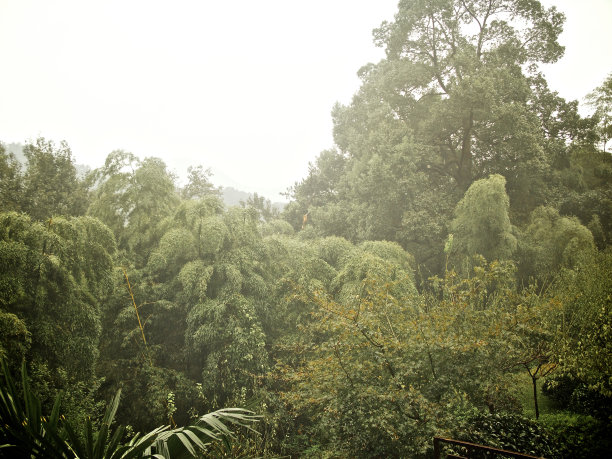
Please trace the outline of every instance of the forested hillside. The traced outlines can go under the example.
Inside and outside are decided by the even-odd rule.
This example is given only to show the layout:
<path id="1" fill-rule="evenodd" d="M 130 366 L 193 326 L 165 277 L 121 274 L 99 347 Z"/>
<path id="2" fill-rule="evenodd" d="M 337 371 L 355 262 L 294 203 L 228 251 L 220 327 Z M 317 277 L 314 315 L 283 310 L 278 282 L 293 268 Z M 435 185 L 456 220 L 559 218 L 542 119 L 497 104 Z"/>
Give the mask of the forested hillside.
<path id="1" fill-rule="evenodd" d="M 363 84 L 350 103 L 333 108 L 334 146 L 319 155 L 307 175 L 288 191 L 291 201 L 282 212 L 256 193 L 238 206 L 227 207 L 205 168 L 190 167 L 186 184 L 180 187 L 161 159 L 111 151 L 102 167 L 79 175 L 68 143 L 55 144 L 42 138 L 23 147 L 25 166 L 0 142 L 0 356 L 3 361 L 2 408 L 20 397 L 38 397 L 42 415 L 55 420 L 59 427 L 24 436 L 31 419 L 9 424 L 9 410 L 0 409 L 0 456 L 17 457 L 16 440 L 39 445 L 27 454 L 49 457 L 42 446 L 51 437 L 59 458 L 77 455 L 75 441 L 98 441 L 112 450 L 161 425 L 186 426 L 204 414 L 225 407 L 243 407 L 261 416 L 255 424 L 242 410 L 231 435 L 221 427 L 212 437 L 228 440 L 205 446 L 193 440 L 193 431 L 179 434 L 185 454 L 206 457 L 433 457 L 433 436 L 445 436 L 546 457 L 607 457 L 612 436 L 612 164 L 611 154 L 612 74 L 587 97 L 591 115 L 582 116 L 577 101 L 566 101 L 550 89 L 538 65 L 559 60 L 564 15 L 533 0 L 400 1 L 395 19 L 375 30 L 375 40 L 387 57 L 358 71 Z M 124 431 L 110 437 L 107 404 Z M 29 376 L 21 380 L 22 362 Z"/>

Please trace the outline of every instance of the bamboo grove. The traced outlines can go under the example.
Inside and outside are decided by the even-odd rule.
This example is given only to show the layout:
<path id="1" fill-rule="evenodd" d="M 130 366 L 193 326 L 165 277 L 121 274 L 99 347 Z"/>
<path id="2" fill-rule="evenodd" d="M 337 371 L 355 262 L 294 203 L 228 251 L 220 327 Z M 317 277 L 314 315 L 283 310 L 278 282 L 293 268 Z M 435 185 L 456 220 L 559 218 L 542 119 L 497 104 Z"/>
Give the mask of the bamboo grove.
<path id="1" fill-rule="evenodd" d="M 538 65 L 557 61 L 564 52 L 557 39 L 563 29 L 564 15 L 533 0 L 400 0 L 395 18 L 374 31 L 375 43 L 384 49 L 387 57 L 358 71 L 363 83 L 350 104 L 333 108 L 334 147 L 320 153 L 307 175 L 287 191 L 290 201 L 281 213 L 257 194 L 237 207 L 225 206 L 205 167 L 194 165 L 182 186 L 161 159 L 111 151 L 102 167 L 79 175 L 69 146 L 40 138 L 24 147 L 21 161 L 5 144 L 0 144 L 0 351 L 3 363 L 1 454 L 10 457 L 22 416 L 47 416 L 27 433 L 31 456 L 79 457 L 119 448 L 133 455 L 307 457 L 433 457 L 433 437 L 441 435 L 547 457 L 604 457 L 610 447 L 612 406 L 612 158 L 609 152 L 612 76 L 586 98 L 592 114 L 584 116 L 578 101 L 567 101 L 550 89 Z M 111 421 L 127 427 L 111 437 Z M 244 409 L 207 415 L 230 406 Z M 145 440 L 134 432 L 157 432 Z M 19 396 L 30 402 L 20 409 Z"/>

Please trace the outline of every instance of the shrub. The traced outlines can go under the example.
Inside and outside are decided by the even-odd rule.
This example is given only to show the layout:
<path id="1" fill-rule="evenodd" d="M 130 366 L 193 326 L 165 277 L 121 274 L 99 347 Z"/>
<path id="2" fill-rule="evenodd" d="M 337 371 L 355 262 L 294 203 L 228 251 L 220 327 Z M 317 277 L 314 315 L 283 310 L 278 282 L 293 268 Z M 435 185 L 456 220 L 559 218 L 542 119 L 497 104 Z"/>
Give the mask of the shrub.
<path id="1" fill-rule="evenodd" d="M 564 412 L 541 416 L 540 421 L 556 444 L 557 453 L 555 457 L 572 459 L 601 458 L 609 457 L 609 453 L 612 449 L 612 430 L 610 424 L 590 416 Z"/>
<path id="2" fill-rule="evenodd" d="M 465 430 L 456 434 L 457 438 L 461 440 L 493 447 L 517 452 L 546 457 L 557 457 L 555 446 L 552 436 L 537 422 L 518 414 L 480 412 L 468 420 Z"/>

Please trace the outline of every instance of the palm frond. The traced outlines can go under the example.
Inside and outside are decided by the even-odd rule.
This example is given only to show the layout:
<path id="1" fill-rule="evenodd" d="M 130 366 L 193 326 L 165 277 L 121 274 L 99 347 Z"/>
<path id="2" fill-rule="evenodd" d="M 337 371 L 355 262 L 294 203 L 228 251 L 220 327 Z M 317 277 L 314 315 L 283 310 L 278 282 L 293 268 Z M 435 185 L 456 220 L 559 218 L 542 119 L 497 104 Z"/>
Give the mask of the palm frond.
<path id="1" fill-rule="evenodd" d="M 96 431 L 90 419 L 86 421 L 84 431 L 79 435 L 72 422 L 60 415 L 61 393 L 56 397 L 51 414 L 48 418 L 43 416 L 41 402 L 31 390 L 25 364 L 21 370 L 23 392 L 20 396 L 6 363 L 3 359 L 1 363 L 2 375 L 0 383 L 0 448 L 9 454 L 21 457 L 61 459 L 71 458 L 94 459 L 129 459 L 143 457 L 151 457 L 161 459 L 187 456 L 196 457 L 203 452 L 212 441 L 223 441 L 229 449 L 231 439 L 236 438 L 230 426 L 254 430 L 251 426 L 261 418 L 250 411 L 236 408 L 223 409 L 203 415 L 193 425 L 171 429 L 167 426 L 161 426 L 144 434 L 137 434 L 126 444 L 120 444 L 125 430 L 122 426 L 111 429 L 120 401 L 121 391 L 119 390 L 107 406 L 100 428 Z"/>

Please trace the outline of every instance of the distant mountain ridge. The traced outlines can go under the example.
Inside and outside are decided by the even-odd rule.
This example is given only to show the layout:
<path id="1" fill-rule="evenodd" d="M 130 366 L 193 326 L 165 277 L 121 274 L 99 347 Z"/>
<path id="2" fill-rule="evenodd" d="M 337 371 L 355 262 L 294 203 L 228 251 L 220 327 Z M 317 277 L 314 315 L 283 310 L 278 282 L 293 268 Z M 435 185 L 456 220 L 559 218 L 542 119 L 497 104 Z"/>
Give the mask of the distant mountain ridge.
<path id="1" fill-rule="evenodd" d="M 252 196 L 253 194 L 231 187 L 221 187 L 221 192 L 223 201 L 227 207 L 235 206 L 240 205 L 240 201 L 246 202 L 248 198 Z"/>
<path id="2" fill-rule="evenodd" d="M 222 187 L 221 191 L 222 199 L 226 207 L 239 206 L 241 202 L 245 202 L 254 195 L 254 193 L 244 192 L 246 191 L 239 190 L 233 187 Z M 278 210 L 279 212 L 283 210 L 287 203 L 281 202 L 273 202 L 272 205 L 273 208 Z"/>

